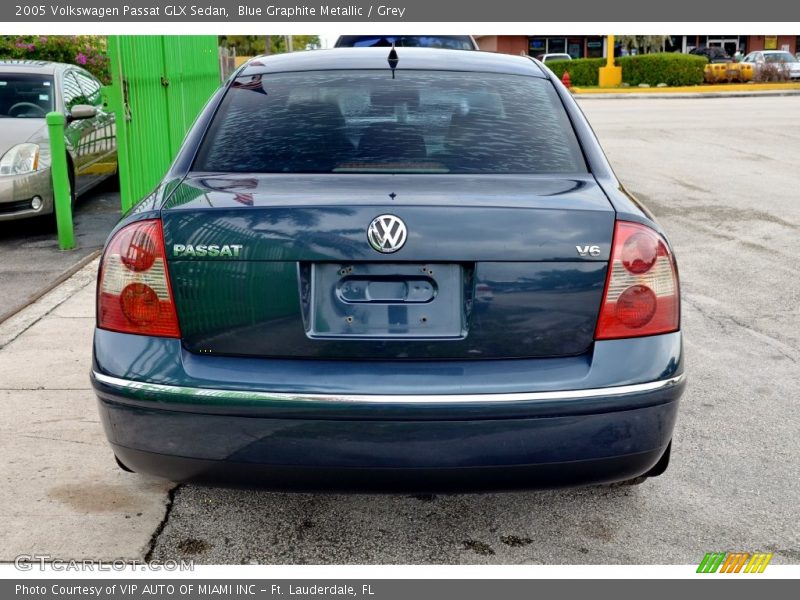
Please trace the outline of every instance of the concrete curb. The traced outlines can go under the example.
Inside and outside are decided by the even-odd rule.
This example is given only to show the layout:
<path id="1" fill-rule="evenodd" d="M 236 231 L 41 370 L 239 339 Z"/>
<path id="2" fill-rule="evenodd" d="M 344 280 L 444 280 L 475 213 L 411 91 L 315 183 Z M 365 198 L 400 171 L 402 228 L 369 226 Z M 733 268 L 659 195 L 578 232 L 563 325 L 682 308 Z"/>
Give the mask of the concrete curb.
<path id="1" fill-rule="evenodd" d="M 733 92 L 708 92 L 686 93 L 660 93 L 656 92 L 648 93 L 573 93 L 573 97 L 580 100 L 587 99 L 640 99 L 644 98 L 653 99 L 695 99 L 700 98 L 704 99 L 725 98 L 762 97 L 793 96 L 800 95 L 800 90 L 775 90 L 771 91 Z"/>
<path id="2" fill-rule="evenodd" d="M 94 283 L 100 258 L 95 259 L 0 325 L 0 451 L 4 458 L 3 482 L 7 484 L 0 495 L 0 540 L 0 562 L 11 562 L 20 554 L 63 561 L 93 559 L 112 561 L 142 561 L 154 547 L 153 534 L 162 530 L 173 483 L 143 476 L 132 476 L 119 470 L 104 436 L 96 398 L 89 380 L 95 319 Z"/>
<path id="3" fill-rule="evenodd" d="M 25 306 L 6 317 L 0 324 L 0 350 L 12 342 L 32 326 L 54 310 L 80 290 L 95 282 L 100 250 L 82 260 L 76 265 L 66 271 L 50 285 L 39 293 Z"/>
<path id="4" fill-rule="evenodd" d="M 31 296 L 25 304 L 6 313 L 0 314 L 0 325 L 15 315 L 21 312 L 67 280 L 97 258 L 102 251 L 98 249 L 89 254 L 57 276 L 54 280 Z"/>

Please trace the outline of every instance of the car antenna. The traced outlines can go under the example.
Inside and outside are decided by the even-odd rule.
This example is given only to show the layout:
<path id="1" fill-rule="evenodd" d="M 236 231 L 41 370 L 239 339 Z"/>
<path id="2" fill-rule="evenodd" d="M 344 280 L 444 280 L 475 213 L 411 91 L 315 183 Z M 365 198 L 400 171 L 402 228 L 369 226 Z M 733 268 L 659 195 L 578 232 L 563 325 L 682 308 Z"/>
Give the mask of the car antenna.
<path id="1" fill-rule="evenodd" d="M 390 52 L 388 56 L 388 61 L 390 68 L 392 72 L 392 78 L 395 79 L 395 70 L 399 61 L 398 55 L 396 51 L 394 43 L 393 42 Z"/>

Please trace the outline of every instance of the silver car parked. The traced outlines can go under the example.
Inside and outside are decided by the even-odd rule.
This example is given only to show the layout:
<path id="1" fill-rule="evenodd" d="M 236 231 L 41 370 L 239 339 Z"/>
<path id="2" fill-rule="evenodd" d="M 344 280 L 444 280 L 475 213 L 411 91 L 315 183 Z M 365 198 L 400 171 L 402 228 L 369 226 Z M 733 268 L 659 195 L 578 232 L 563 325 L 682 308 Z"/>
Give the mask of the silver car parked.
<path id="1" fill-rule="evenodd" d="M 744 63 L 753 64 L 755 70 L 757 71 L 769 64 L 776 65 L 791 79 L 800 79 L 800 61 L 788 51 L 768 50 L 750 52 L 742 61 Z"/>
<path id="2" fill-rule="evenodd" d="M 48 112 L 57 111 L 66 115 L 68 122 L 65 132 L 68 167 L 73 199 L 116 172 L 117 166 L 114 115 L 104 109 L 100 82 L 87 71 L 75 65 L 38 61 L 0 61 L 0 182 L 0 221 L 10 220 L 50 214 L 54 209 L 48 134 L 45 118 Z"/>
<path id="3" fill-rule="evenodd" d="M 543 63 L 545 63 L 566 60 L 572 60 L 572 56 L 566 53 L 551 53 L 547 54 L 541 54 L 536 56 L 537 60 Z"/>

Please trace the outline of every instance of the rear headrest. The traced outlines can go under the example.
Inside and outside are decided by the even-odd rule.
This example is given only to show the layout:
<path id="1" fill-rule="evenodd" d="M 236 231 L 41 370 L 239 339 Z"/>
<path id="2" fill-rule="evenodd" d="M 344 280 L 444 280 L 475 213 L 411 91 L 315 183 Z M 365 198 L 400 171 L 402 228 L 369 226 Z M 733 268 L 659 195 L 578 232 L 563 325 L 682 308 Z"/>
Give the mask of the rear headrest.
<path id="1" fill-rule="evenodd" d="M 306 124 L 320 128 L 335 130 L 345 127 L 345 120 L 338 105 L 330 102 L 318 101 L 303 101 L 294 103 L 288 105 L 284 118 L 288 121 L 288 125 L 292 127 L 301 127 Z"/>
<path id="2" fill-rule="evenodd" d="M 452 115 L 450 125 L 446 137 L 446 143 L 460 143 L 467 139 L 473 139 L 482 137 L 491 132 L 498 124 L 499 120 L 496 112 L 488 109 L 472 109 L 465 114 L 461 114 L 457 113 Z"/>
<path id="3" fill-rule="evenodd" d="M 392 107 L 400 105 L 405 105 L 410 109 L 416 109 L 420 104 L 420 95 L 418 89 L 412 89 L 396 86 L 389 83 L 387 86 L 371 90 L 371 103 L 373 107 Z"/>
<path id="4" fill-rule="evenodd" d="M 416 129 L 405 124 L 393 122 L 385 123 L 373 123 L 365 130 L 360 139 L 358 154 L 362 159 L 382 162 L 399 161 L 412 161 L 428 158 L 424 138 Z"/>
<path id="5" fill-rule="evenodd" d="M 280 135 L 284 136 L 282 143 L 290 157 L 292 168 L 301 171 L 310 171 L 329 172 L 339 161 L 351 159 L 354 152 L 354 147 L 345 134 L 345 120 L 338 106 L 329 102 L 309 101 L 290 104 L 282 118 L 285 123 Z"/>

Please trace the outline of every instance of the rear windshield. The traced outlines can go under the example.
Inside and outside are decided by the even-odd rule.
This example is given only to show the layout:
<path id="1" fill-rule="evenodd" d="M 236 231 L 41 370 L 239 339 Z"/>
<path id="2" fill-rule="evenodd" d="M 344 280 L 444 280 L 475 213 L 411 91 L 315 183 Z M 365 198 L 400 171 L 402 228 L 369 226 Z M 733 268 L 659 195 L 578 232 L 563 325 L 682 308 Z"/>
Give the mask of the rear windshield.
<path id="1" fill-rule="evenodd" d="M 405 35 L 365 36 L 340 36 L 336 43 L 336 47 L 389 47 L 393 46 L 400 47 L 418 47 L 469 50 L 475 50 L 472 40 L 469 36 Z"/>
<path id="2" fill-rule="evenodd" d="M 53 92 L 52 77 L 39 75 L 23 74 L 0 73 L 0 117 L 23 118 L 44 118 L 47 113 L 53 110 Z"/>
<path id="3" fill-rule="evenodd" d="M 217 172 L 299 173 L 443 173 L 560 174 L 586 172 L 586 166 L 566 112 L 549 80 L 534 77 L 483 73 L 398 70 L 394 80 L 389 68 L 379 71 L 330 71 L 257 75 L 236 79 L 227 93 L 200 148 L 194 170 Z"/>

